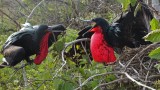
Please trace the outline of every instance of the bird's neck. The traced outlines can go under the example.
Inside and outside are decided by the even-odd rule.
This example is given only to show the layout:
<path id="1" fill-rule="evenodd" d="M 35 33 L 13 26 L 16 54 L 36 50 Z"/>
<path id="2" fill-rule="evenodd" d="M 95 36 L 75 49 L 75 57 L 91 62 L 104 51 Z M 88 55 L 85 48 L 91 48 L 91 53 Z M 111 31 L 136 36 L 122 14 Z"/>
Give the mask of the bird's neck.
<path id="1" fill-rule="evenodd" d="M 93 30 L 90 30 L 96 33 L 102 33 L 102 28 L 99 26 L 97 26 L 91 29 Z"/>

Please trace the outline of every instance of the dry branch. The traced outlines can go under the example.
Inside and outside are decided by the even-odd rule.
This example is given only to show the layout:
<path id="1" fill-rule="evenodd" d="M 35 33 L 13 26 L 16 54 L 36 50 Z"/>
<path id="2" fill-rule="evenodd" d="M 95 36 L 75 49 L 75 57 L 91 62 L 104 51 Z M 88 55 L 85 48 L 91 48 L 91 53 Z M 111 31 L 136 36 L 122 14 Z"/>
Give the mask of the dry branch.
<path id="1" fill-rule="evenodd" d="M 20 30 L 21 27 L 19 23 L 7 14 L 0 9 L 0 13 L 2 13 L 3 14 L 16 24 L 16 25 Z"/>
<path id="2" fill-rule="evenodd" d="M 33 8 L 31 12 L 27 18 L 25 23 L 28 23 L 28 21 L 31 17 L 35 10 L 39 5 L 42 5 L 40 4 L 46 0 L 43 0 L 40 2 Z"/>
<path id="3" fill-rule="evenodd" d="M 89 41 L 91 39 L 85 38 L 81 39 L 75 40 L 71 42 L 65 44 L 65 46 L 62 51 L 61 53 L 62 57 L 62 63 L 63 61 L 61 68 L 57 70 L 55 75 L 54 75 L 52 79 L 54 79 L 63 68 L 66 64 L 65 55 L 65 50 L 66 50 L 68 46 L 72 45 L 78 42 L 85 41 Z"/>
<path id="4" fill-rule="evenodd" d="M 141 51 L 137 53 L 134 57 L 131 58 L 129 62 L 125 67 L 124 72 L 126 69 L 131 63 L 135 58 L 139 57 L 147 50 L 149 50 L 147 49 L 153 47 L 157 45 L 157 43 L 152 43 L 154 44 L 151 44 L 145 48 Z"/>

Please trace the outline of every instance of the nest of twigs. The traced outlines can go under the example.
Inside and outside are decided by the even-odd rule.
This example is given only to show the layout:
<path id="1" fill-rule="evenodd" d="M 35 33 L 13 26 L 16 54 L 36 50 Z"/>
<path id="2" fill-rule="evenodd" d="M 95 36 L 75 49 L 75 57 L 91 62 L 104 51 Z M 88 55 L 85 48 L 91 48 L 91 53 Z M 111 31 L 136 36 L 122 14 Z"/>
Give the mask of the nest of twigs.
<path id="1" fill-rule="evenodd" d="M 152 87 L 155 81 L 158 81 L 156 80 L 160 79 L 160 72 L 155 66 L 159 64 L 158 60 L 152 59 L 148 56 L 149 52 L 154 49 L 160 46 L 160 44 L 152 44 L 148 45 L 145 45 L 138 48 L 132 49 L 129 48 L 125 49 L 118 59 L 118 60 L 115 66 L 114 71 L 117 72 L 117 71 L 120 72 L 126 72 L 131 77 L 135 80 L 144 84 L 148 86 L 151 86 Z M 121 78 L 125 76 L 118 74 L 120 75 L 116 74 L 117 78 Z M 132 80 L 127 80 L 124 82 L 124 81 L 120 83 L 130 83 L 132 82 L 130 81 Z M 143 88 L 142 87 L 138 89 L 138 90 Z M 134 81 L 132 81 L 133 84 Z M 140 86 L 142 85 L 137 85 Z"/>

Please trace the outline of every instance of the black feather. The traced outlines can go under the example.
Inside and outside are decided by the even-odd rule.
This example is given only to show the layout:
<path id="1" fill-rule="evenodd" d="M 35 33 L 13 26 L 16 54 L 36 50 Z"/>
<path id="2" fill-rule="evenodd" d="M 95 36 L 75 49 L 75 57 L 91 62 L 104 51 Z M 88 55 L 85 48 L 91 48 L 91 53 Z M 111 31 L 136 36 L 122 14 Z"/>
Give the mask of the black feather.
<path id="1" fill-rule="evenodd" d="M 31 61 L 29 57 L 32 55 L 37 54 L 39 53 L 40 47 L 40 43 L 43 37 L 48 31 L 48 27 L 47 25 L 35 25 L 37 26 L 29 27 L 24 27 L 23 30 L 16 32 L 10 35 L 3 46 L 1 52 L 4 56 L 4 57 L 9 64 L 9 66 L 14 66 L 20 62 L 21 61 L 25 59 L 26 61 L 30 63 L 30 61 Z M 52 43 L 56 41 L 58 36 L 61 32 L 51 32 L 55 34 L 53 35 L 55 36 L 51 35 L 49 37 L 48 43 L 50 47 Z M 56 30 L 64 31 L 66 29 L 62 26 L 64 25 L 56 25 L 52 26 L 48 26 L 51 27 L 49 29 L 53 31 Z M 7 63 L 3 63 L 1 64 L 5 64 Z"/>
<path id="2" fill-rule="evenodd" d="M 132 48 L 139 47 L 141 45 L 151 44 L 149 43 L 151 42 L 147 42 L 141 37 L 144 37 L 150 31 L 150 27 L 149 23 L 150 21 L 153 17 L 149 9 L 145 7 L 142 6 L 141 9 L 138 10 L 136 15 L 134 15 L 134 14 L 137 4 L 135 6 L 131 6 L 131 3 L 129 9 L 129 10 L 124 14 L 116 21 L 113 24 L 109 25 L 109 24 L 105 19 L 101 18 L 95 18 L 90 21 L 97 23 L 96 24 L 96 25 L 85 30 L 85 29 L 79 32 L 79 37 L 78 35 L 77 39 L 84 38 L 91 38 L 91 37 L 93 33 L 87 34 L 89 33 L 88 30 L 97 26 L 100 26 L 102 28 L 102 32 L 104 36 L 104 38 L 108 44 L 114 48 L 117 48 L 114 50 L 120 50 L 125 46 Z M 73 52 L 68 52 L 73 54 L 70 55 L 74 55 L 73 50 L 74 52 L 74 48 L 73 47 L 69 50 Z M 91 43 L 86 43 L 88 44 L 86 48 L 89 52 L 90 50 L 89 46 L 90 44 Z M 78 45 L 80 45 L 80 43 L 75 43 Z M 83 57 L 78 57 L 78 59 L 82 58 Z M 77 53 L 81 52 L 80 51 L 76 52 Z M 83 50 L 82 48 L 81 50 Z"/>

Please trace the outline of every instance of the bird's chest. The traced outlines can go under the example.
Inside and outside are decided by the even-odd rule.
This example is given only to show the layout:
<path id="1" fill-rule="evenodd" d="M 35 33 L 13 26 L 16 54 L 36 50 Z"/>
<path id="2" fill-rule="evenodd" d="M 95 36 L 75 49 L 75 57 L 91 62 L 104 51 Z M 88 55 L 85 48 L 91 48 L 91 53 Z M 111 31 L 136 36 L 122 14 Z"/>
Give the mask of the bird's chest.
<path id="1" fill-rule="evenodd" d="M 99 33 L 94 33 L 91 38 L 91 49 L 95 50 L 99 50 L 97 49 L 101 47 L 106 47 L 107 43 L 105 41 L 103 37 L 103 34 Z"/>
<path id="2" fill-rule="evenodd" d="M 104 39 L 102 34 L 98 33 L 94 33 L 91 38 L 91 41 L 90 46 L 91 52 L 93 57 L 96 62 L 104 62 L 108 63 L 110 61 L 107 61 L 111 58 L 110 57 L 114 56 L 115 58 L 114 54 L 114 50 L 113 52 L 112 46 L 111 48 Z"/>

